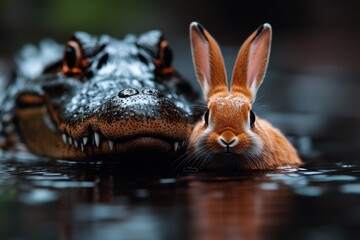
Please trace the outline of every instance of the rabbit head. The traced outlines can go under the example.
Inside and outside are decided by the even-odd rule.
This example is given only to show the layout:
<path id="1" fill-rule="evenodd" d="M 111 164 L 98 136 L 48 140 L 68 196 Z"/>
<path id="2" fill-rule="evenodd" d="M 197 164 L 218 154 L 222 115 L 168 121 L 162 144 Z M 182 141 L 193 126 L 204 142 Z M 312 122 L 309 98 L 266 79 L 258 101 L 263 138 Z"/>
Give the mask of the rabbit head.
<path id="1" fill-rule="evenodd" d="M 209 161 L 217 156 L 221 155 L 222 159 L 227 156 L 238 158 L 247 158 L 249 163 L 255 158 L 260 157 L 264 151 L 264 144 L 263 139 L 259 134 L 265 134 L 257 123 L 256 117 L 252 109 L 252 105 L 255 99 L 256 93 L 264 78 L 268 63 L 272 33 L 270 24 L 262 24 L 243 44 L 238 54 L 233 71 L 230 87 L 228 87 L 224 62 L 219 46 L 210 34 L 198 22 L 193 22 L 190 26 L 190 35 L 193 60 L 197 78 L 201 86 L 204 98 L 207 103 L 207 110 L 202 118 L 195 126 L 189 139 L 189 148 L 188 152 L 195 158 L 203 158 L 204 162 Z"/>

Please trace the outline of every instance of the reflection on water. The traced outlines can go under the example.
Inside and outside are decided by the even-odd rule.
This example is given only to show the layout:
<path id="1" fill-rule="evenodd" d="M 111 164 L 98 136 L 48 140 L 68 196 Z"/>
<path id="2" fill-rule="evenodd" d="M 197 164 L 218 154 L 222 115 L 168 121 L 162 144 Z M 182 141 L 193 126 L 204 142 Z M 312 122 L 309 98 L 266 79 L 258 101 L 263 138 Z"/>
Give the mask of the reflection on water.
<path id="1" fill-rule="evenodd" d="M 341 239 L 353 237 L 358 233 L 360 214 L 360 164 L 348 163 L 309 163 L 297 169 L 284 167 L 276 171 L 220 174 L 201 173 L 175 174 L 171 173 L 141 174 L 122 169 L 121 166 L 41 160 L 35 161 L 11 161 L 3 159 L 0 162 L 0 239 Z"/>

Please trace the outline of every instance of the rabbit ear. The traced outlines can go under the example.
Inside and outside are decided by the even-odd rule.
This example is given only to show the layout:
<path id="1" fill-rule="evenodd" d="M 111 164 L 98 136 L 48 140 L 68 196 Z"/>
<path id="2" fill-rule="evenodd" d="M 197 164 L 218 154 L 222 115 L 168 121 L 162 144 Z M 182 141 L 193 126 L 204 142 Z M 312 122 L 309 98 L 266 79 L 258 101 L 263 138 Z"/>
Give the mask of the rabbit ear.
<path id="1" fill-rule="evenodd" d="M 235 65 L 233 72 L 231 86 L 231 93 L 240 92 L 245 94 L 253 101 L 255 98 L 257 90 L 261 84 L 265 75 L 266 70 L 268 63 L 270 51 L 271 43 L 272 32 L 270 24 L 263 24 L 246 40 L 240 49 L 236 60 Z"/>
<path id="2" fill-rule="evenodd" d="M 207 100 L 216 93 L 226 91 L 224 92 L 228 92 L 224 62 L 219 46 L 209 33 L 197 22 L 193 22 L 190 26 L 190 35 L 192 54 L 195 69 L 198 80 L 202 88 L 205 101 L 209 101 Z"/>

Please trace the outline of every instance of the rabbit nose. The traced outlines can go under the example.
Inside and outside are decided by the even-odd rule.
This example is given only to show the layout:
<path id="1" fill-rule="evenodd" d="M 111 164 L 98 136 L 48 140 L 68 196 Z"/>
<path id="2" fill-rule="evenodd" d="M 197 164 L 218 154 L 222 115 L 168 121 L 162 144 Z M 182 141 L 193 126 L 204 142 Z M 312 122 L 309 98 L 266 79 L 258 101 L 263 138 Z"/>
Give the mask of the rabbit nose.
<path id="1" fill-rule="evenodd" d="M 237 141 L 238 139 L 236 135 L 233 131 L 229 130 L 224 130 L 220 135 L 218 139 L 219 144 L 224 147 L 232 147 L 236 145 L 238 141 Z"/>
<path id="2" fill-rule="evenodd" d="M 236 140 L 234 137 L 232 140 L 228 141 L 225 140 L 221 137 L 219 138 L 221 142 L 222 143 L 227 147 L 232 147 L 234 144 Z"/>

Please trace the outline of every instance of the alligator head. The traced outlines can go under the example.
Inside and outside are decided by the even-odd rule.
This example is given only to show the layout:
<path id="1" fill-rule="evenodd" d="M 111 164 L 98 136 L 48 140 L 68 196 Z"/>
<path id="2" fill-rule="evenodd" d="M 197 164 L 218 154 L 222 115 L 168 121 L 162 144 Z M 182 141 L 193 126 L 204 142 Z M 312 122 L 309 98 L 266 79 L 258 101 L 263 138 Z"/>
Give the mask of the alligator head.
<path id="1" fill-rule="evenodd" d="M 86 159 L 95 159 L 106 156 L 110 158 L 135 154 L 172 154 L 179 150 L 191 131 L 190 119 L 192 114 L 190 102 L 198 96 L 191 90 L 191 86 L 178 75 L 171 66 L 172 56 L 167 42 L 159 31 L 151 31 L 137 37 L 130 35 L 126 36 L 122 41 L 106 36 L 97 37 L 81 32 L 76 33 L 59 52 L 60 59 L 54 63 L 44 66 L 42 73 L 26 80 L 26 71 L 30 70 L 32 65 L 28 63 L 29 69 L 22 68 L 22 76 L 18 76 L 24 84 L 17 93 L 16 104 L 16 115 L 20 131 L 27 146 L 35 154 L 56 158 L 77 160 Z M 30 60 L 18 60 L 19 65 Z"/>

